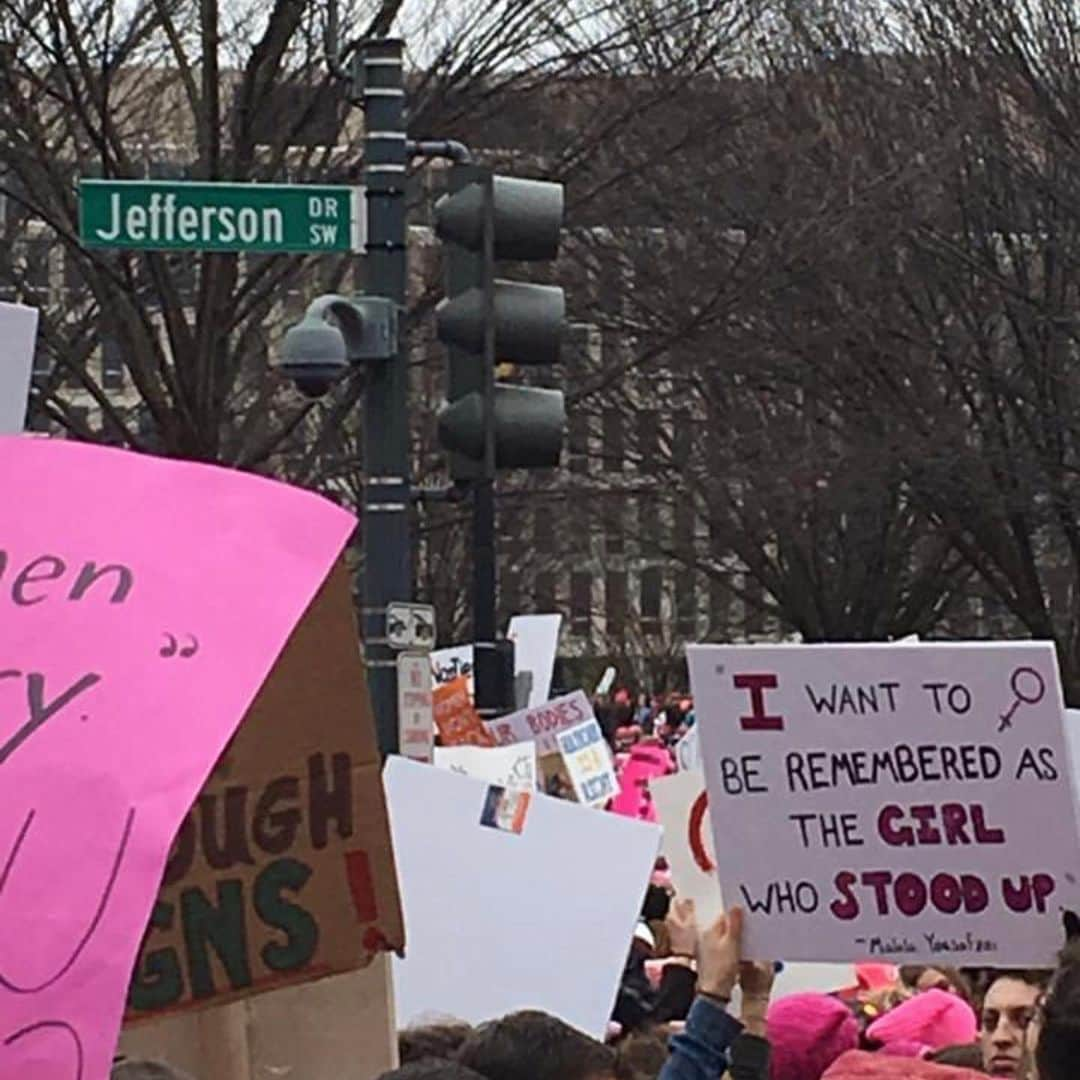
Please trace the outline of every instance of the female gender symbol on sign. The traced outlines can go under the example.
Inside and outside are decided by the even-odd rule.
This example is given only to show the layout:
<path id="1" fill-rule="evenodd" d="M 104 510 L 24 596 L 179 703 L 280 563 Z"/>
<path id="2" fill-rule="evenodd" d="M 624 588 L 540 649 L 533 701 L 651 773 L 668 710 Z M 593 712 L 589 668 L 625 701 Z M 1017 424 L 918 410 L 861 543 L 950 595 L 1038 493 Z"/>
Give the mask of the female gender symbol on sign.
<path id="1" fill-rule="evenodd" d="M 1039 672 L 1031 667 L 1023 666 L 1015 669 L 1009 681 L 1014 697 L 1009 709 L 1000 716 L 999 734 L 1012 727 L 1012 719 L 1021 704 L 1035 705 L 1041 702 L 1046 692 L 1045 681 Z"/>

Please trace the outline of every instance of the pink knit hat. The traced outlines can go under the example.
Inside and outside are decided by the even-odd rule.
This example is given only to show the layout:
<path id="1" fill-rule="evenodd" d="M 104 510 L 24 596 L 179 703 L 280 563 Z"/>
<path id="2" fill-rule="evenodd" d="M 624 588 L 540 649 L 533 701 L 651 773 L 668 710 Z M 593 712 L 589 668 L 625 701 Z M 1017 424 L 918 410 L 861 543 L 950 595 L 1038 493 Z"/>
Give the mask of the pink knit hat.
<path id="1" fill-rule="evenodd" d="M 978 1028 L 976 1016 L 971 1007 L 958 996 L 939 989 L 933 989 L 914 997 L 890 1011 L 870 1025 L 866 1033 L 868 1038 L 880 1044 L 884 1053 L 907 1057 L 918 1057 L 950 1045 L 971 1043 L 976 1040 Z"/>
<path id="2" fill-rule="evenodd" d="M 770 1069 L 770 1080 L 819 1080 L 830 1065 L 840 1056 L 858 1045 L 859 1029 L 855 1016 L 843 1002 L 822 994 L 805 993 L 779 999 L 770 1006 L 767 1016 L 767 1027 L 772 1050 Z"/>

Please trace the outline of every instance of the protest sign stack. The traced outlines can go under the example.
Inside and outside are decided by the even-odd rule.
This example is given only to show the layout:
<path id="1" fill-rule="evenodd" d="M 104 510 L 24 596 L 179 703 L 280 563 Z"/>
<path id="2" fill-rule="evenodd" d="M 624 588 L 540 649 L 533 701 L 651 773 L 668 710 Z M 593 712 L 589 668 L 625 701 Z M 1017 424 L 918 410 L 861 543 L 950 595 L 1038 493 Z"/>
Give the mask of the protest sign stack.
<path id="1" fill-rule="evenodd" d="M 60 1075 L 76 1054 L 88 1076 L 107 1076 L 130 987 L 128 1021 L 148 1024 L 143 1046 L 170 1042 L 169 1024 L 185 1024 L 184 1012 L 210 1007 L 223 1033 L 251 995 L 289 986 L 299 1016 L 307 999 L 302 983 L 362 967 L 402 942 L 401 918 L 347 574 L 337 560 L 354 524 L 351 516 L 316 496 L 249 475 L 70 442 L 0 438 L 0 484 L 24 511 L 6 520 L 0 558 L 0 639 L 11 670 L 0 686 L 10 724 L 0 732 L 0 849 L 6 859 L 0 923 L 0 1076 Z M 392 1052 L 386 1023 L 380 1042 L 351 1048 L 377 1072 Z M 248 1048 L 233 1045 L 231 1059 L 203 1075 L 240 1076 Z M 322 1036 L 346 1017 L 322 1017 Z M 48 918 L 41 917 L 44 896 L 52 896 Z"/>

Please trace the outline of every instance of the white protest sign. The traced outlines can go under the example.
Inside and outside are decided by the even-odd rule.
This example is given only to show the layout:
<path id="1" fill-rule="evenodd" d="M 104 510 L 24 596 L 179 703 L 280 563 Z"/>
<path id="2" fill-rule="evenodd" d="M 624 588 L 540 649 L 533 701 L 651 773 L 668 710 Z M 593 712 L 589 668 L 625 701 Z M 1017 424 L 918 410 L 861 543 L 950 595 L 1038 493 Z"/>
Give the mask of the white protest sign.
<path id="1" fill-rule="evenodd" d="M 603 696 L 609 694 L 614 684 L 617 672 L 615 667 L 609 665 L 604 672 L 594 691 L 594 696 Z"/>
<path id="2" fill-rule="evenodd" d="M 556 734 L 557 742 L 567 768 L 578 802 L 592 806 L 602 806 L 618 792 L 619 786 L 610 749 L 596 720 L 592 719 Z"/>
<path id="3" fill-rule="evenodd" d="M 1078 907 L 1078 839 L 1055 653 L 1048 643 L 974 643 L 934 645 L 693 646 L 688 650 L 722 890 L 747 909 L 747 955 L 788 960 L 884 959 L 983 966 L 1049 965 L 1061 941 L 1060 909 Z"/>
<path id="4" fill-rule="evenodd" d="M 34 308 L 8 303 L 0 303 L 0 435 L 20 433 L 24 429 L 30 388 L 39 312 Z"/>
<path id="5" fill-rule="evenodd" d="M 675 754 L 679 770 L 700 770 L 701 766 L 699 733 L 696 725 L 691 727 L 675 746 Z"/>
<path id="6" fill-rule="evenodd" d="M 558 614 L 541 614 L 537 615 L 519 615 L 512 617 L 508 625 L 507 638 L 514 643 L 515 674 L 530 672 L 532 679 L 527 706 L 533 708 L 547 701 L 550 694 L 562 616 Z"/>
<path id="7" fill-rule="evenodd" d="M 467 745 L 447 747 L 437 747 L 434 752 L 434 764 L 438 767 L 513 790 L 522 791 L 535 791 L 537 787 L 537 765 L 535 743 L 522 743 L 513 746 L 499 747 L 482 747 Z"/>
<path id="8" fill-rule="evenodd" d="M 662 853 L 668 863 L 677 895 L 694 900 L 696 916 L 700 926 L 710 925 L 721 912 L 723 907 L 709 818 L 704 773 L 699 769 L 651 779 L 649 785 L 658 819 L 663 828 Z"/>
<path id="9" fill-rule="evenodd" d="M 535 741 L 538 755 L 543 756 L 560 752 L 555 736 L 557 732 L 595 718 L 587 696 L 579 689 L 538 706 L 521 710 L 485 723 L 498 745 L 507 745 L 527 741 Z"/>
<path id="10" fill-rule="evenodd" d="M 431 763 L 434 740 L 434 731 L 431 666 L 428 655 L 421 653 L 401 653 L 397 658 L 398 691 L 399 751 L 404 756 L 423 762 Z"/>
<path id="11" fill-rule="evenodd" d="M 464 644 L 431 651 L 430 660 L 433 679 L 436 686 L 447 684 L 460 676 L 466 676 L 470 697 L 474 696 L 474 648 L 472 644 Z"/>
<path id="12" fill-rule="evenodd" d="M 660 827 L 595 811 L 578 804 L 537 794 L 515 794 L 492 811 L 494 788 L 484 782 L 391 756 L 383 776 L 408 944 L 405 960 L 394 960 L 394 989 L 398 1026 L 406 1026 L 433 1015 L 452 1016 L 476 1024 L 525 1008 L 545 1010 L 595 1037 L 603 1038 L 660 841 Z M 559 957 L 571 958 L 572 978 L 565 963 L 553 962 L 555 942 Z"/>

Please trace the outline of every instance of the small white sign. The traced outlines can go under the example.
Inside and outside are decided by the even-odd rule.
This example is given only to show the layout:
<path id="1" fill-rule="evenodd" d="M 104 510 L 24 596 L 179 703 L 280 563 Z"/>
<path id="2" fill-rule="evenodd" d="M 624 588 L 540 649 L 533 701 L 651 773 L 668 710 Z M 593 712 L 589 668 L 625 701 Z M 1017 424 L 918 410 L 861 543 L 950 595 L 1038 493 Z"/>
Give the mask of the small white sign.
<path id="1" fill-rule="evenodd" d="M 523 743 L 504 747 L 480 747 L 467 745 L 448 747 L 436 747 L 434 754 L 434 765 L 514 791 L 535 791 L 537 787 L 537 764 L 535 744 Z"/>
<path id="2" fill-rule="evenodd" d="M 701 770 L 700 739 L 697 724 L 691 727 L 675 746 L 675 754 L 678 766 L 681 771 Z"/>
<path id="3" fill-rule="evenodd" d="M 610 750 L 597 721 L 592 718 L 584 723 L 558 733 L 556 738 L 578 801 L 591 806 L 603 806 L 618 792 L 619 787 Z"/>
<path id="4" fill-rule="evenodd" d="M 415 649 L 430 651 L 436 639 L 435 611 L 434 606 L 401 602 L 392 602 L 387 606 L 386 621 L 386 633 L 388 646 L 397 649 Z"/>
<path id="5" fill-rule="evenodd" d="M 554 699 L 536 707 L 520 710 L 485 724 L 498 745 L 509 745 L 526 741 L 535 741 L 538 755 L 543 756 L 560 752 L 555 736 L 557 732 L 595 718 L 587 697 L 580 689 L 570 694 Z"/>
<path id="6" fill-rule="evenodd" d="M 520 676 L 527 673 L 531 678 L 527 705 L 532 709 L 549 700 L 562 618 L 561 614 L 515 615 L 508 623 L 507 638 L 514 643 L 515 676 Z"/>
<path id="7" fill-rule="evenodd" d="M 431 668 L 434 681 L 437 686 L 446 684 L 461 676 L 466 676 L 470 697 L 474 696 L 474 648 L 472 644 L 465 644 L 435 650 L 430 655 Z"/>
<path id="8" fill-rule="evenodd" d="M 414 760 L 431 763 L 434 741 L 434 730 L 431 669 L 427 654 L 403 653 L 397 657 L 399 737 L 399 753 Z"/>
<path id="9" fill-rule="evenodd" d="M 726 901 L 747 909 L 746 951 L 750 957 L 792 960 L 883 960 L 1001 967 L 1050 965 L 1061 942 L 1060 911 L 1078 909 L 1077 828 L 1056 656 L 1050 643 L 1018 642 L 925 645 L 691 646 L 688 651 L 720 880 Z"/>
<path id="10" fill-rule="evenodd" d="M 0 303 L 0 435 L 20 433 L 24 430 L 31 382 L 38 321 L 38 309 L 9 303 Z"/>

